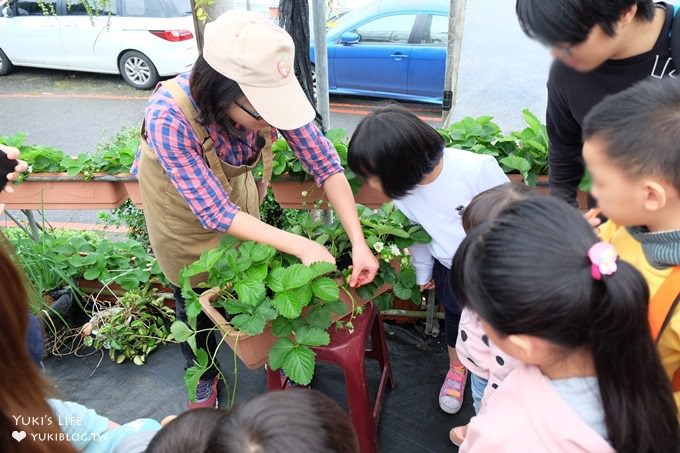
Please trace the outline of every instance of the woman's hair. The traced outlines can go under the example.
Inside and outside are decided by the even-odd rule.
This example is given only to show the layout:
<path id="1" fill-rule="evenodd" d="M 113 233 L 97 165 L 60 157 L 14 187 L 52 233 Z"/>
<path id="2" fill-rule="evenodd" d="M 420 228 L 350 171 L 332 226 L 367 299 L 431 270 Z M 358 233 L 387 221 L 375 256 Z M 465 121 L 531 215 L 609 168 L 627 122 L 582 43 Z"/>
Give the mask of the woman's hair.
<path id="1" fill-rule="evenodd" d="M 559 43 L 568 43 L 575 44 L 585 41 L 593 27 L 599 24 L 610 37 L 615 35 L 614 26 L 628 8 L 637 5 L 636 19 L 651 21 L 654 17 L 655 6 L 652 0 L 516 0 L 516 11 L 520 25 L 525 34 L 531 38 L 548 44 Z"/>
<path id="2" fill-rule="evenodd" d="M 533 188 L 522 183 L 514 182 L 509 182 L 486 190 L 476 195 L 464 209 L 462 216 L 462 224 L 466 234 L 479 225 L 497 216 L 500 211 L 513 201 L 525 199 L 534 196 L 538 195 L 537 191 Z"/>
<path id="3" fill-rule="evenodd" d="M 374 176 L 379 178 L 384 192 L 387 196 L 397 199 L 404 196 L 421 182 L 426 175 L 432 172 L 443 156 L 444 140 L 433 128 L 408 110 L 396 104 L 389 104 L 376 109 L 365 117 L 358 125 L 349 143 L 348 154 L 348 164 L 351 170 L 363 178 Z"/>
<path id="4" fill-rule="evenodd" d="M 0 311 L 0 367 L 0 452 L 76 452 L 66 439 L 60 440 L 60 431 L 58 421 L 47 402 L 47 384 L 30 355 L 26 343 L 29 311 L 24 277 L 15 264 L 11 255 L 11 247 L 5 237 L 0 232 Z M 18 443 L 11 435 L 15 431 L 25 431 L 26 437 Z M 46 441 L 47 437 L 55 440 Z M 42 420 L 40 424 L 34 420 Z"/>
<path id="5" fill-rule="evenodd" d="M 294 389 L 261 395 L 243 404 L 237 405 L 226 419 L 216 427 L 208 443 L 206 451 L 213 453 L 359 453 L 356 435 L 347 415 L 334 400 L 316 390 Z"/>
<path id="6" fill-rule="evenodd" d="M 205 60 L 203 56 L 199 55 L 193 68 L 190 79 L 190 90 L 197 107 L 199 114 L 198 121 L 205 126 L 215 124 L 226 130 L 229 135 L 239 137 L 244 133 L 238 130 L 227 114 L 228 107 L 244 95 L 238 83 L 224 76 L 211 67 Z"/>
<path id="7" fill-rule="evenodd" d="M 578 211 L 562 201 L 549 197 L 533 197 L 511 203 L 492 221 L 482 225 L 465 238 L 454 257 L 454 288 L 458 297 L 501 335 L 524 334 L 544 339 L 563 349 L 588 348 L 592 353 L 602 399 L 609 439 L 615 450 L 648 452 L 677 451 L 679 435 L 675 406 L 670 385 L 659 360 L 647 321 L 648 287 L 640 273 L 629 264 L 619 260 L 617 271 L 596 281 L 591 274 L 592 267 L 587 252 L 598 240 L 592 228 Z"/>
<path id="8" fill-rule="evenodd" d="M 160 453 L 197 452 L 211 451 L 206 449 L 207 443 L 215 427 L 229 416 L 229 412 L 210 408 L 200 408 L 184 412 L 161 429 L 153 438 L 147 447 L 144 453 Z"/>
<path id="9" fill-rule="evenodd" d="M 651 176 L 661 177 L 669 183 L 680 193 L 680 107 L 680 80 L 669 77 L 661 80 L 651 79 L 641 81 L 621 92 L 608 96 L 589 111 L 583 122 L 583 140 L 598 138 L 604 142 L 606 155 L 627 175 L 636 178 Z"/>

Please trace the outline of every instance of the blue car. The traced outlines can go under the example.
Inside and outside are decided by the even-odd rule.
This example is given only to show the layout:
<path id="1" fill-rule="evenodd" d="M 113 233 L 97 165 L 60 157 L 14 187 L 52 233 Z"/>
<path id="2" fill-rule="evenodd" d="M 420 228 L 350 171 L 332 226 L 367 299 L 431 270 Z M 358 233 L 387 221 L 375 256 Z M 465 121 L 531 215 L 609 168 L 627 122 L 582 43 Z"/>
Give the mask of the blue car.
<path id="1" fill-rule="evenodd" d="M 372 3 L 342 16 L 327 33 L 329 92 L 333 94 L 358 95 L 441 104 L 443 95 L 448 29 L 449 0 L 412 1 L 385 0 Z M 315 64 L 315 50 L 313 42 L 310 51 L 311 61 Z"/>

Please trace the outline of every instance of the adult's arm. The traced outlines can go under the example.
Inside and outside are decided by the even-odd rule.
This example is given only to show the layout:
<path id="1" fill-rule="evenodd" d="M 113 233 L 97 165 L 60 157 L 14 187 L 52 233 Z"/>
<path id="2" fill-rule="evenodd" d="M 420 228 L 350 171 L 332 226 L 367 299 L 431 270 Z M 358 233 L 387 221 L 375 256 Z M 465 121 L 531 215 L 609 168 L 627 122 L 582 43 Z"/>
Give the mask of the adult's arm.
<path id="1" fill-rule="evenodd" d="M 365 241 L 357 213 L 355 200 L 336 151 L 330 141 L 321 134 L 314 124 L 310 123 L 302 128 L 281 132 L 305 168 L 314 178 L 317 184 L 323 187 L 331 204 L 335 210 L 352 244 L 352 272 L 349 283 L 351 287 L 371 282 L 374 278 L 378 268 L 378 263 Z"/>
<path id="2" fill-rule="evenodd" d="M 581 125 L 576 121 L 569 108 L 568 102 L 563 98 L 555 87 L 549 81 L 548 88 L 548 101 L 546 115 L 546 124 L 549 143 L 548 160 L 549 164 L 549 186 L 551 195 L 561 198 L 574 206 L 578 206 L 576 198 L 578 186 L 585 172 L 585 167 L 582 155 L 582 132 Z"/>

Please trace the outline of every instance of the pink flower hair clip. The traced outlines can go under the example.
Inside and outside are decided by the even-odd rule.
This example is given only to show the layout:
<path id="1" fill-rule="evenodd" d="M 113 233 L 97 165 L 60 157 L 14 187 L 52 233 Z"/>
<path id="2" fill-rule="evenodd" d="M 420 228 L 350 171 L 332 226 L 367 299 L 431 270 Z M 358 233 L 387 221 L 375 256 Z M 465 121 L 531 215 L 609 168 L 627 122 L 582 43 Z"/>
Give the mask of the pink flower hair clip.
<path id="1" fill-rule="evenodd" d="M 616 261 L 618 257 L 617 251 L 613 245 L 605 242 L 598 242 L 591 247 L 588 251 L 588 256 L 592 264 L 591 269 L 592 277 L 596 280 L 602 280 L 602 275 L 612 275 L 617 269 L 617 265 Z"/>

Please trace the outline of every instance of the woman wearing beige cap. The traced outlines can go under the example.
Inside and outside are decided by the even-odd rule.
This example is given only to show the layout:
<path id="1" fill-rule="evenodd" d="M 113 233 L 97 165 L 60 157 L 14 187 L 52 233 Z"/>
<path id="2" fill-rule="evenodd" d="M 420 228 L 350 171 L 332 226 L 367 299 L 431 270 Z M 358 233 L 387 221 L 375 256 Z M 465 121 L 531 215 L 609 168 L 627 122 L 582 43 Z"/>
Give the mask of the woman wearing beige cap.
<path id="1" fill-rule="evenodd" d="M 271 140 L 274 132 L 261 134 L 262 129 L 278 130 L 319 185 L 323 187 L 340 218 L 353 244 L 351 286 L 372 281 L 378 268 L 378 263 L 365 242 L 350 188 L 334 148 L 312 123 L 315 113 L 293 74 L 294 45 L 290 36 L 263 16 L 252 12 L 231 10 L 206 25 L 203 52 L 191 72 L 162 83 L 153 94 L 146 109 L 142 143 L 132 171 L 138 176 L 151 245 L 165 276 L 174 285 L 178 320 L 186 320 L 184 301 L 178 286 L 178 270 L 197 259 L 203 251 L 216 246 L 224 235 L 266 243 L 281 251 L 297 256 L 306 264 L 318 261 L 335 262 L 328 250 L 314 241 L 277 229 L 259 220 L 259 204 L 265 185 L 255 183 L 251 170 L 262 157 L 265 183 L 271 173 Z M 195 402 L 189 402 L 190 408 L 217 405 L 217 369 L 210 369 L 199 381 Z M 212 351 L 217 347 L 213 333 L 197 335 L 198 345 Z M 187 367 L 194 365 L 194 356 L 188 345 L 182 344 Z M 212 323 L 201 312 L 196 329 L 210 329 Z M 191 281 L 194 288 L 200 282 L 199 278 Z"/>

